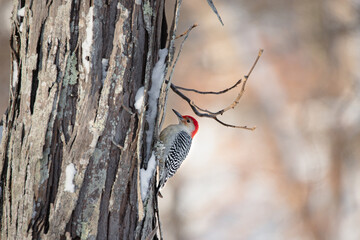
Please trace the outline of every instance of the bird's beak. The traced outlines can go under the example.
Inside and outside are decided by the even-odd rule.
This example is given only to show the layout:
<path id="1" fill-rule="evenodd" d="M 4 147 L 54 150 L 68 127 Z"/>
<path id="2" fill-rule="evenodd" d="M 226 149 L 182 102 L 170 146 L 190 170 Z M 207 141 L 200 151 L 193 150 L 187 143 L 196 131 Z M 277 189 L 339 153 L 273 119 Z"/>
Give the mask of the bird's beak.
<path id="1" fill-rule="evenodd" d="M 179 121 L 182 121 L 184 119 L 180 113 L 173 109 L 172 109 L 175 114 L 176 114 L 179 119 Z"/>

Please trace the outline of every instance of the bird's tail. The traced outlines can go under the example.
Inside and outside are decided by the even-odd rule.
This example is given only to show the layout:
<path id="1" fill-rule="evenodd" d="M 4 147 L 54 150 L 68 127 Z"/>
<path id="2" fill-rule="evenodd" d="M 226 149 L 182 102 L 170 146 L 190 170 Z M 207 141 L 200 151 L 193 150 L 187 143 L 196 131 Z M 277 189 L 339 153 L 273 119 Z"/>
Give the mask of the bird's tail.
<path id="1" fill-rule="evenodd" d="M 162 198 L 163 197 L 160 191 L 164 186 L 167 181 L 168 178 L 165 177 L 160 180 L 158 185 L 156 189 L 156 194 L 160 197 Z"/>

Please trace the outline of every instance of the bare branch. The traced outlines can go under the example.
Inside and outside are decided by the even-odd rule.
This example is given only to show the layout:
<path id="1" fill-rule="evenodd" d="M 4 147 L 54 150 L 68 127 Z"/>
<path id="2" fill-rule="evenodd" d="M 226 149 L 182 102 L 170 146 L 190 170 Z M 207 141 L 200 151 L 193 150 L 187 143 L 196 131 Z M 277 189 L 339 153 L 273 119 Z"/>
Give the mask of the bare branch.
<path id="1" fill-rule="evenodd" d="M 260 49 L 258 53 L 258 55 L 249 72 L 246 77 L 247 79 L 249 76 L 252 72 L 261 56 L 264 50 L 262 49 Z"/>
<path id="2" fill-rule="evenodd" d="M 218 92 L 208 92 L 200 91 L 193 89 L 182 88 L 170 83 L 170 86 L 173 91 L 187 102 L 197 116 L 211 118 L 223 125 L 229 127 L 246 129 L 247 130 L 254 130 L 256 127 L 239 126 L 228 124 L 218 119 L 217 116 L 222 114 L 227 111 L 235 108 L 238 104 L 245 91 L 246 82 L 251 74 L 263 52 L 263 49 L 260 49 L 257 57 L 248 73 L 244 78 L 245 79 L 243 82 L 242 87 L 239 93 L 233 102 L 227 107 L 216 112 L 212 112 L 208 110 L 199 107 L 188 97 L 182 93 L 179 89 L 187 91 L 192 91 L 201 94 L 222 94 L 234 88 L 241 83 L 241 79 L 235 83 L 232 87 Z"/>
<path id="3" fill-rule="evenodd" d="M 169 51 L 168 66 L 170 65 L 173 60 L 174 52 L 175 54 L 175 50 L 174 43 L 175 45 L 176 32 L 179 18 L 180 14 L 180 10 L 182 2 L 182 0 L 176 0 L 174 11 L 174 15 L 172 23 L 169 34 L 170 38 L 169 45 L 168 47 Z"/>
<path id="4" fill-rule="evenodd" d="M 150 233 L 146 238 L 146 240 L 152 240 L 154 237 L 157 231 L 158 227 L 156 226 Z"/>
<path id="5" fill-rule="evenodd" d="M 161 119 L 159 124 L 159 128 L 161 128 L 162 124 L 163 124 L 166 106 L 167 102 L 167 98 L 170 84 L 171 84 L 172 79 L 175 67 L 178 60 L 184 44 L 188 37 L 192 29 L 199 25 L 195 24 L 193 24 L 187 31 L 180 35 L 181 36 L 183 36 L 183 34 L 185 34 L 184 37 L 185 36 L 180 46 L 177 56 L 175 60 L 171 62 L 172 65 L 170 74 L 168 80 L 164 82 L 162 86 L 160 95 L 164 97 L 159 100 L 160 106 L 162 103 L 164 107 L 161 109 L 165 109 L 164 110 L 162 114 Z M 171 55 L 171 59 L 173 59 L 174 53 Z M 166 75 L 168 71 L 166 68 L 166 72 L 165 75 Z M 182 2 L 180 1 L 179 1 L 180 3 Z"/>
<path id="6" fill-rule="evenodd" d="M 229 88 L 225 89 L 221 91 L 213 92 L 215 91 L 202 91 L 194 89 L 186 88 L 179 86 L 177 86 L 175 85 L 176 88 L 185 91 L 189 91 L 194 92 L 200 94 L 222 94 L 227 92 L 231 90 L 241 83 L 242 81 L 242 79 L 239 79 L 234 85 Z M 248 76 L 249 77 L 263 52 L 263 49 L 260 49 L 257 57 L 251 68 L 248 73 L 245 77 L 245 81 L 247 81 Z M 181 34 L 180 36 L 182 36 Z"/>
<path id="7" fill-rule="evenodd" d="M 225 123 L 220 120 L 216 117 L 212 118 L 221 124 L 227 127 L 238 128 L 240 128 L 253 131 L 254 130 L 256 129 L 256 126 L 252 127 L 244 126 L 238 126 Z"/>
<path id="8" fill-rule="evenodd" d="M 212 0 L 207 0 L 207 1 L 209 5 L 217 16 L 221 24 L 224 26 L 224 24 L 215 6 Z"/>
<path id="9" fill-rule="evenodd" d="M 176 86 L 175 84 L 175 87 L 181 90 L 185 91 L 189 91 L 194 92 L 200 94 L 222 94 L 227 92 L 231 90 L 241 83 L 242 81 L 242 79 L 241 79 L 237 81 L 234 85 L 229 88 L 216 92 L 212 91 L 202 91 L 194 89 L 186 88 L 180 86 Z"/>
<path id="10" fill-rule="evenodd" d="M 245 79 L 242 85 L 242 88 L 240 92 L 232 104 L 231 104 L 226 108 L 222 110 L 219 111 L 218 114 L 222 114 L 230 109 L 234 109 L 239 102 L 240 98 L 241 98 L 245 91 L 245 87 L 248 79 L 256 65 L 263 52 L 263 49 L 260 49 L 258 53 L 258 55 L 256 59 L 251 68 L 246 76 L 244 76 Z"/>
<path id="11" fill-rule="evenodd" d="M 190 26 L 188 30 L 185 33 L 184 32 L 185 36 L 182 42 L 181 43 L 179 50 L 177 54 L 176 58 L 173 63 L 172 66 L 168 82 L 171 83 L 175 67 L 182 51 L 183 47 L 183 46 L 189 35 L 192 29 L 196 27 L 197 26 L 199 25 L 195 24 L 192 24 L 194 25 Z M 168 87 L 166 88 L 169 88 L 169 84 Z"/>
<path id="12" fill-rule="evenodd" d="M 189 31 L 190 31 L 194 28 L 198 26 L 198 24 L 193 24 L 190 28 L 183 33 L 176 37 L 175 39 L 177 39 L 183 37 L 184 35 L 188 35 Z"/>
<path id="13" fill-rule="evenodd" d="M 175 54 L 175 46 L 176 32 L 179 18 L 180 14 L 180 10 L 182 2 L 182 0 L 176 0 L 175 2 L 174 13 L 171 26 L 169 33 L 168 46 L 168 54 L 166 62 L 166 67 L 164 73 L 164 80 L 165 80 L 167 76 Z M 167 85 L 166 81 L 163 81 L 159 97 L 158 104 L 157 123 L 155 129 L 155 134 L 158 135 L 160 129 L 161 129 L 166 111 L 166 106 L 168 91 L 169 89 Z"/>
<path id="14" fill-rule="evenodd" d="M 159 230 L 160 240 L 163 240 L 163 235 L 161 227 L 160 216 L 159 210 L 158 195 L 158 191 L 160 189 L 158 189 L 156 190 L 155 191 L 155 211 L 157 215 L 158 228 Z"/>
<path id="15" fill-rule="evenodd" d="M 198 111 L 197 107 L 193 104 L 192 100 L 182 93 L 172 84 L 170 86 L 173 91 L 179 96 L 185 100 L 190 106 L 195 114 L 200 117 L 204 117 L 211 118 L 215 120 L 221 124 L 227 127 L 240 128 L 248 130 L 255 130 L 256 127 L 252 127 L 250 128 L 246 126 L 238 126 L 227 124 L 218 119 L 216 115 L 212 114 L 202 113 Z"/>

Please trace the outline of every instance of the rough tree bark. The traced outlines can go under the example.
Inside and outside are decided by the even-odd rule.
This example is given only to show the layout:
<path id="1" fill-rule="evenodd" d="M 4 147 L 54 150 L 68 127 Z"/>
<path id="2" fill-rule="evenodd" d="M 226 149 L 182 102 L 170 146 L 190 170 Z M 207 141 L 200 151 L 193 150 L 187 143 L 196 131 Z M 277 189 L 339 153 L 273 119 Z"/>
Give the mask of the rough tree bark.
<path id="1" fill-rule="evenodd" d="M 12 74 L 11 78 L 9 108 L 3 119 L 4 129 L 0 155 L 1 191 L 1 239 L 145 239 L 156 226 L 152 196 L 143 206 L 139 190 L 139 169 L 145 152 L 142 142 L 147 127 L 144 120 L 145 112 L 137 113 L 134 108 L 134 97 L 140 86 L 145 85 L 145 94 L 151 83 L 151 71 L 157 59 L 163 35 L 164 0 L 107 0 L 81 1 L 77 0 L 59 1 L 43 1 L 19 0 L 14 2 L 11 42 Z M 75 188 L 74 192 L 65 191 L 66 168 L 73 164 L 76 170 L 73 181 Z"/>

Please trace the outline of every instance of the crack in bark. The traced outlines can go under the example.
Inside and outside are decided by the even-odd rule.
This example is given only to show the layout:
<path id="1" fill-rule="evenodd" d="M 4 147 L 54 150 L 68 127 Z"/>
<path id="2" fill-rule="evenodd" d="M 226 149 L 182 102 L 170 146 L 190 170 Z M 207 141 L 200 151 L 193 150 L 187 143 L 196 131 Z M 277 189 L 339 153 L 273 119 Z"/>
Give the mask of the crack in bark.
<path id="1" fill-rule="evenodd" d="M 79 19 L 80 3 L 82 1 L 72 1 L 70 13 L 70 19 L 71 19 L 69 23 L 70 31 L 70 40 L 69 38 L 70 46 L 70 51 L 72 52 L 77 51 L 78 47 L 78 43 L 79 33 L 78 28 L 79 30 Z"/>
<path id="2" fill-rule="evenodd" d="M 30 111 L 32 115 L 34 111 L 34 106 L 35 104 L 38 86 L 39 82 L 38 75 L 39 71 L 41 68 L 42 53 L 41 46 L 44 30 L 46 18 L 41 23 L 41 25 L 38 39 L 37 40 L 36 53 L 38 53 L 36 68 L 32 70 L 32 80 L 30 96 Z"/>

